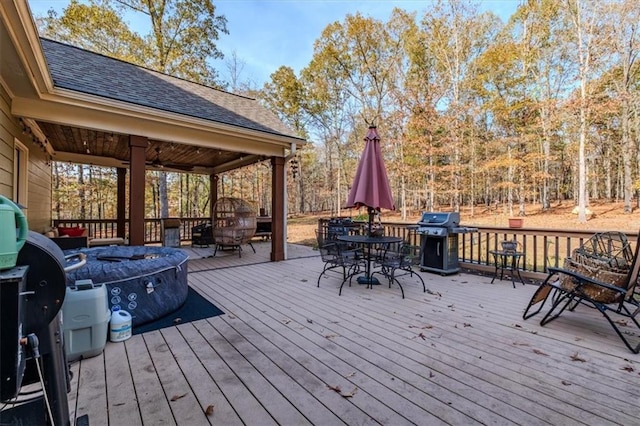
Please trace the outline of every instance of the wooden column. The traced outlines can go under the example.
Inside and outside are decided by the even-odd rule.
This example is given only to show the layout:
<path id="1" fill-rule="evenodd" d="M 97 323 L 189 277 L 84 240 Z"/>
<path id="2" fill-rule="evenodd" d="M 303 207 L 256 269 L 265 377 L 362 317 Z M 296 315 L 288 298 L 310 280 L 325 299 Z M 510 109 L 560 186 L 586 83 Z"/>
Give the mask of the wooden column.
<path id="1" fill-rule="evenodd" d="M 130 178 L 129 205 L 129 215 L 130 219 L 129 228 L 129 244 L 133 246 L 136 245 L 144 245 L 145 237 L 144 221 L 145 203 L 145 152 L 148 145 L 148 139 L 145 137 L 131 135 L 129 139 L 130 153 L 130 167 L 131 171 Z"/>
<path id="2" fill-rule="evenodd" d="M 272 242 L 271 261 L 280 261 L 285 260 L 284 244 L 285 228 L 285 219 L 284 215 L 285 209 L 285 189 L 284 158 L 280 157 L 271 157 L 272 173 L 272 204 L 271 208 L 272 224 Z"/>
<path id="3" fill-rule="evenodd" d="M 117 168 L 117 209 L 116 236 L 121 238 L 125 238 L 126 234 L 126 176 L 127 168 Z"/>

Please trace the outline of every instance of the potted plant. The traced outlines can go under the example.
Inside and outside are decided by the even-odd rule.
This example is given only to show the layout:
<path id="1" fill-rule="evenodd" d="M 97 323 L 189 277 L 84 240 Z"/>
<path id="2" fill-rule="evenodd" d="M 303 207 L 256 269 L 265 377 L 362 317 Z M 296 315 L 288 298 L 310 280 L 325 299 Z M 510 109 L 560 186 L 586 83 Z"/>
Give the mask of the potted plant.
<path id="1" fill-rule="evenodd" d="M 509 223 L 509 227 L 512 228 L 521 228 L 523 225 L 523 218 L 510 218 L 508 219 Z"/>

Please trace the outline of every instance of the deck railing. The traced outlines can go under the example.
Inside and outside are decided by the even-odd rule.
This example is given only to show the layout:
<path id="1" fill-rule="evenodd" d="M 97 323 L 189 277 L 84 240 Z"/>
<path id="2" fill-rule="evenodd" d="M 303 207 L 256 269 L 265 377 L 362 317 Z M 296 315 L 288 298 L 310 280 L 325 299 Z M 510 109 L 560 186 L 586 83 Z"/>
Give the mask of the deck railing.
<path id="1" fill-rule="evenodd" d="M 501 250 L 501 242 L 506 240 L 517 241 L 517 251 L 524 253 L 521 259 L 520 267 L 524 276 L 539 278 L 551 267 L 562 267 L 565 258 L 570 256 L 573 250 L 598 231 L 591 230 L 587 231 L 529 228 L 481 227 L 477 227 L 479 231 L 458 234 L 458 259 L 461 265 L 466 268 L 490 272 L 494 268 L 493 264 L 494 260 L 490 250 Z M 419 245 L 421 237 L 416 231 L 416 223 L 383 222 L 384 235 L 398 236 L 415 245 Z M 625 233 L 632 245 L 636 243 L 637 233 Z M 318 222 L 320 226 L 329 220 L 322 219 Z M 367 224 L 361 221 L 363 228 Z M 475 227 L 470 223 L 468 227 Z"/>
<path id="2" fill-rule="evenodd" d="M 458 256 L 460 264 L 466 268 L 489 271 L 493 269 L 493 257 L 489 252 L 493 250 L 501 250 L 501 242 L 506 240 L 517 241 L 517 251 L 524 253 L 520 265 L 525 274 L 537 277 L 546 272 L 549 267 L 562 267 L 565 258 L 570 256 L 573 250 L 598 231 L 591 230 L 585 231 L 531 228 L 478 227 L 478 231 L 458 234 Z M 396 235 L 401 236 L 415 244 L 419 244 L 421 236 L 414 233 L 413 226 L 402 223 L 389 223 L 383 223 L 386 235 Z M 637 234 L 626 232 L 626 236 L 632 244 L 637 244 Z"/>
<path id="3" fill-rule="evenodd" d="M 502 241 L 508 240 L 517 241 L 517 250 L 524 253 L 520 266 L 525 275 L 539 276 L 545 272 L 549 266 L 562 266 L 564 260 L 576 248 L 597 231 L 577 231 L 550 229 L 528 228 L 478 227 L 478 232 L 458 234 L 458 257 L 462 267 L 479 270 L 491 271 L 493 261 L 490 250 L 500 250 Z M 89 220 L 69 219 L 67 220 L 54 220 L 54 226 L 83 227 L 89 230 L 89 236 L 101 238 L 117 237 L 116 219 Z M 413 223 L 382 222 L 385 235 L 399 236 L 415 245 L 419 245 L 421 236 L 416 233 L 417 226 Z M 161 219 L 145 219 L 145 244 L 161 243 Z M 180 218 L 180 241 L 190 241 L 192 228 L 209 221 L 207 216 L 197 218 Z M 633 244 L 637 243 L 637 235 L 633 233 L 626 233 L 627 237 Z M 319 223 L 329 220 L 321 219 Z"/>
<path id="4" fill-rule="evenodd" d="M 53 227 L 61 226 L 66 227 L 81 227 L 87 229 L 89 237 L 102 238 L 110 238 L 117 237 L 117 223 L 116 219 L 90 219 L 86 220 L 76 219 L 67 219 L 63 220 L 53 220 Z M 161 219 L 145 219 L 145 244 L 153 244 L 162 242 L 161 227 Z M 191 241 L 192 228 L 203 223 L 209 222 L 211 218 L 205 217 L 197 218 L 179 218 L 181 222 L 180 229 L 180 237 L 181 241 Z M 125 235 L 128 235 L 128 222 L 125 225 Z"/>

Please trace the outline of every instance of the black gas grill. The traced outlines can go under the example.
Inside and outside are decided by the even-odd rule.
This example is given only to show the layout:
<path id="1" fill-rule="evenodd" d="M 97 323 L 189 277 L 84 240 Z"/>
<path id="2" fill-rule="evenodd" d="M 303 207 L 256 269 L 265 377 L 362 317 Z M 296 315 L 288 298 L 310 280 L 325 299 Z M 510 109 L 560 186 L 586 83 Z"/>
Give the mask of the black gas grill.
<path id="1" fill-rule="evenodd" d="M 459 227 L 460 217 L 458 212 L 443 212 L 439 213 L 429 212 L 424 212 L 418 224 L 417 232 L 420 236 L 421 254 L 420 270 L 439 273 L 445 275 L 459 272 L 458 251 L 458 233 L 477 232 L 477 228 L 463 227 Z"/>

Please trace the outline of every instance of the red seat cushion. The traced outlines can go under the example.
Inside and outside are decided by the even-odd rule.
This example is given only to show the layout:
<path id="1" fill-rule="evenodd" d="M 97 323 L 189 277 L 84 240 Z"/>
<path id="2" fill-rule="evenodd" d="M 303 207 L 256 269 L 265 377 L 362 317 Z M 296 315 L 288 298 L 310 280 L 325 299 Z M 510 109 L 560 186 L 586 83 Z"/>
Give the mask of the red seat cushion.
<path id="1" fill-rule="evenodd" d="M 58 232 L 60 236 L 64 236 L 77 237 L 82 236 L 84 235 L 86 230 L 85 228 L 77 227 L 58 227 Z"/>

